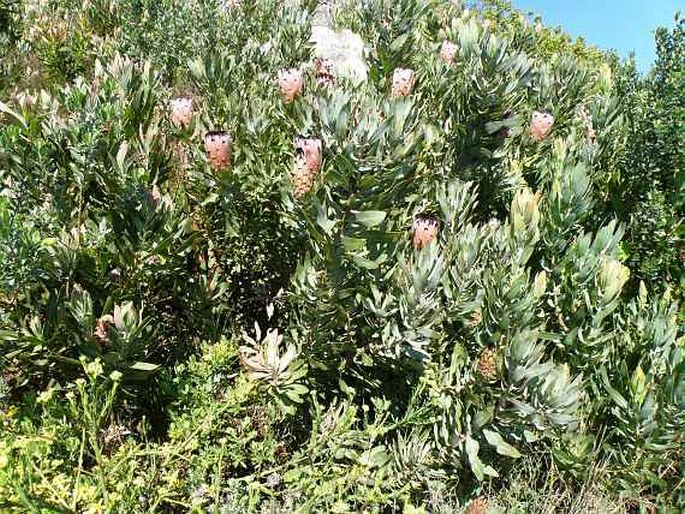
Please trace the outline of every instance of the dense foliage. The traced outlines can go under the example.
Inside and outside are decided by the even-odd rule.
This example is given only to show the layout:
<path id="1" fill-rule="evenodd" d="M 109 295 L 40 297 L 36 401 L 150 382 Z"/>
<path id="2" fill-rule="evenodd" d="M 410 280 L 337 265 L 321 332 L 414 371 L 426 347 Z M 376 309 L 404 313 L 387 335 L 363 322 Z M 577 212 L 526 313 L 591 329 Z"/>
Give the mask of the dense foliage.
<path id="1" fill-rule="evenodd" d="M 685 20 L 678 15 L 673 31 L 662 27 L 656 31 L 657 59 L 650 75 L 641 81 L 634 78 L 635 69 L 628 66 L 622 72 L 627 76 L 619 86 L 625 99 L 628 134 L 625 169 L 617 184 L 618 193 L 614 206 L 618 214 L 627 224 L 626 250 L 629 256 L 629 263 L 637 278 L 650 282 L 659 288 L 666 282 L 685 291 L 685 230 L 683 223 L 685 212 L 685 144 L 685 94 Z M 621 201 L 622 195 L 630 196 L 632 202 Z"/>
<path id="2" fill-rule="evenodd" d="M 572 495 L 556 508 L 605 511 L 572 499 L 591 485 L 620 507 L 677 512 L 685 500 L 685 342 L 678 302 L 683 297 L 684 25 L 657 31 L 658 61 L 645 79 L 630 66 L 529 19 L 501 1 L 475 5 L 429 0 L 310 1 L 102 0 L 29 0 L 2 3 L 0 122 L 0 507 L 3 512 L 320 512 L 535 511 L 539 506 L 504 495 L 531 466 L 537 470 L 529 489 L 547 473 L 560 477 Z"/>

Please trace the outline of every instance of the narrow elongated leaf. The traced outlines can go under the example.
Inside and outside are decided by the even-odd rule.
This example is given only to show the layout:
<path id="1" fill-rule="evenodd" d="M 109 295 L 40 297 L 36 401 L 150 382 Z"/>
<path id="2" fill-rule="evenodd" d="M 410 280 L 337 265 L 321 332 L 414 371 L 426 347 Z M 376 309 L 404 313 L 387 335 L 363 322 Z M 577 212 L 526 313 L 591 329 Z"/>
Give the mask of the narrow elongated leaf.
<path id="1" fill-rule="evenodd" d="M 479 446 L 478 442 L 471 437 L 467 437 L 465 444 L 465 449 L 470 466 L 472 471 L 478 480 L 481 481 L 484 479 L 485 472 L 484 471 L 484 466 L 482 462 L 478 456 Z"/>
<path id="2" fill-rule="evenodd" d="M 372 228 L 377 226 L 382 223 L 386 216 L 386 212 L 382 211 L 357 211 L 352 213 L 355 215 L 355 220 L 362 224 L 368 228 Z"/>
<path id="3" fill-rule="evenodd" d="M 363 453 L 359 458 L 359 463 L 366 466 L 373 468 L 382 466 L 390 460 L 390 456 L 385 446 L 379 446 L 371 449 Z"/>
<path id="4" fill-rule="evenodd" d="M 514 447 L 505 441 L 504 440 L 499 433 L 487 429 L 483 429 L 483 433 L 488 443 L 495 448 L 498 454 L 515 458 L 520 458 L 521 456 L 520 452 Z"/>
<path id="5" fill-rule="evenodd" d="M 343 237 L 342 240 L 343 246 L 347 252 L 353 252 L 361 250 L 365 247 L 366 241 L 365 239 L 357 238 Z"/>
<path id="6" fill-rule="evenodd" d="M 130 370 L 134 371 L 153 372 L 159 369 L 160 365 L 155 364 L 146 362 L 139 361 L 128 367 Z"/>

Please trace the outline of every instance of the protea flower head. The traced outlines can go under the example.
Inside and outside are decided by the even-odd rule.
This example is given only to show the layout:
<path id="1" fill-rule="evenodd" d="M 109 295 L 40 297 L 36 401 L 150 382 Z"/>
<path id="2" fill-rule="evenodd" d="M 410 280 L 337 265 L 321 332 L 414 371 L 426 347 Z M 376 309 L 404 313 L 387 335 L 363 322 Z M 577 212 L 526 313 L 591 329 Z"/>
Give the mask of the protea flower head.
<path id="1" fill-rule="evenodd" d="M 288 103 L 294 100 L 297 96 L 301 94 L 303 89 L 303 82 L 302 71 L 292 68 L 291 69 L 281 70 L 278 73 L 278 82 L 281 94 L 285 102 Z"/>
<path id="2" fill-rule="evenodd" d="M 322 165 L 322 144 L 320 139 L 312 138 L 296 137 L 294 141 L 295 151 L 295 162 L 293 171 L 294 195 L 297 199 L 311 190 L 314 180 Z"/>
<path id="3" fill-rule="evenodd" d="M 98 319 L 96 323 L 96 328 L 94 334 L 95 339 L 101 344 L 105 345 L 110 343 L 109 332 L 109 327 L 115 323 L 114 317 L 110 314 L 106 314 Z"/>
<path id="4" fill-rule="evenodd" d="M 492 381 L 497 378 L 497 374 L 496 350 L 492 348 L 486 348 L 481 352 L 476 366 L 476 370 L 480 376 L 487 381 Z"/>
<path id="5" fill-rule="evenodd" d="M 172 123 L 178 127 L 184 127 L 190 124 L 193 116 L 193 100 L 189 97 L 178 97 L 180 98 L 175 98 L 170 101 L 171 117 Z"/>
<path id="6" fill-rule="evenodd" d="M 487 514 L 488 501 L 483 497 L 478 497 L 470 502 L 464 514 Z"/>
<path id="7" fill-rule="evenodd" d="M 413 70 L 405 68 L 396 68 L 393 73 L 391 95 L 394 98 L 399 98 L 408 96 L 412 91 L 414 83 L 414 74 Z"/>
<path id="8" fill-rule="evenodd" d="M 221 131 L 213 131 L 206 134 L 204 138 L 204 142 L 205 150 L 211 166 L 216 171 L 223 171 L 230 167 L 230 163 L 232 152 L 232 138 L 229 133 Z"/>
<path id="9" fill-rule="evenodd" d="M 422 249 L 436 238 L 439 226 L 436 218 L 429 215 L 417 215 L 414 219 L 412 228 L 413 234 L 413 244 L 416 249 Z"/>
<path id="10" fill-rule="evenodd" d="M 554 123 L 554 117 L 549 113 L 538 111 L 534 111 L 531 118 L 530 127 L 530 136 L 536 141 L 541 141 L 547 138 L 551 131 Z"/>
<path id="11" fill-rule="evenodd" d="M 450 64 L 454 62 L 456 57 L 457 49 L 457 45 L 448 40 L 444 40 L 441 46 L 440 55 L 444 62 Z"/>
<path id="12" fill-rule="evenodd" d="M 318 82 L 323 85 L 329 85 L 335 83 L 334 65 L 332 61 L 328 59 L 317 58 L 314 59 L 315 75 Z"/>
<path id="13" fill-rule="evenodd" d="M 118 268 L 112 268 L 114 269 L 110 270 L 109 275 L 110 282 L 115 283 L 121 282 L 121 278 L 122 274 L 120 269 Z"/>
<path id="14" fill-rule="evenodd" d="M 607 304 L 619 295 L 630 276 L 630 270 L 618 260 L 611 257 L 605 256 L 601 258 L 601 264 L 597 276 L 597 286 Z"/>

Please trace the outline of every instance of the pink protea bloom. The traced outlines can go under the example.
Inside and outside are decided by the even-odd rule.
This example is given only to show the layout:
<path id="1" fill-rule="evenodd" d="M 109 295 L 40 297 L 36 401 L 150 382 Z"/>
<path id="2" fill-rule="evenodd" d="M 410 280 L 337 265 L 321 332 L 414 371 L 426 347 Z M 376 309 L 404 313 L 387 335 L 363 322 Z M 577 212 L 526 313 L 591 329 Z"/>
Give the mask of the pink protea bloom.
<path id="1" fill-rule="evenodd" d="M 414 74 L 413 70 L 404 68 L 396 68 L 393 73 L 391 95 L 394 98 L 399 98 L 408 96 L 412 91 L 414 83 Z"/>
<path id="2" fill-rule="evenodd" d="M 315 177 L 321 168 L 322 162 L 322 144 L 321 139 L 296 137 L 294 141 L 295 151 L 295 163 L 293 173 L 294 196 L 298 198 L 310 191 L 313 186 Z"/>
<path id="3" fill-rule="evenodd" d="M 304 156 L 304 157 L 310 170 L 318 171 L 321 167 L 322 161 L 322 143 L 320 139 L 314 138 L 308 138 L 296 137 L 294 143 L 296 154 Z"/>
<path id="4" fill-rule="evenodd" d="M 230 167 L 230 163 L 232 152 L 232 137 L 228 132 L 215 131 L 206 133 L 204 140 L 205 150 L 211 166 L 216 171 L 223 171 Z"/>
<path id="5" fill-rule="evenodd" d="M 301 94 L 303 90 L 303 78 L 300 70 L 292 68 L 293 69 L 281 70 L 278 73 L 278 83 L 281 94 L 285 102 L 288 103 L 294 100 L 297 96 Z"/>
<path id="6" fill-rule="evenodd" d="M 433 216 L 425 215 L 417 215 L 414 219 L 412 228 L 413 234 L 413 244 L 416 249 L 421 249 L 423 248 L 435 239 L 438 233 L 438 221 Z"/>
<path id="7" fill-rule="evenodd" d="M 530 136 L 536 141 L 541 141 L 547 138 L 551 131 L 554 123 L 554 118 L 551 114 L 544 112 L 534 111 L 531 118 L 530 127 Z"/>
<path id="8" fill-rule="evenodd" d="M 193 100 L 189 97 L 181 97 L 170 100 L 171 115 L 171 119 L 174 125 L 178 127 L 184 127 L 190 124 L 193 116 Z"/>
<path id="9" fill-rule="evenodd" d="M 456 57 L 457 51 L 457 45 L 448 40 L 444 40 L 441 46 L 440 53 L 441 58 L 444 62 L 450 64 L 454 62 Z"/>

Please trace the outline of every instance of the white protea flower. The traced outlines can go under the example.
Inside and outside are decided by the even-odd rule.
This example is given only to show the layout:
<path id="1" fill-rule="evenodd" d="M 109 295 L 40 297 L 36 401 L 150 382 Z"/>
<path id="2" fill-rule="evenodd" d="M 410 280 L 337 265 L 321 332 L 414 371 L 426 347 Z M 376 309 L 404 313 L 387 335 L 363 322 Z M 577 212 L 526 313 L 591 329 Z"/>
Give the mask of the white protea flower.
<path id="1" fill-rule="evenodd" d="M 399 98 L 408 96 L 412 91 L 414 83 L 414 74 L 413 70 L 404 68 L 398 68 L 393 71 L 391 94 L 392 98 Z"/>
<path id="2" fill-rule="evenodd" d="M 313 26 L 310 41 L 314 46 L 314 57 L 328 66 L 328 73 L 334 77 L 343 77 L 349 80 L 355 85 L 359 85 L 367 80 L 368 72 L 366 63 L 364 59 L 364 44 L 359 35 L 346 29 L 338 32 L 324 26 Z"/>

